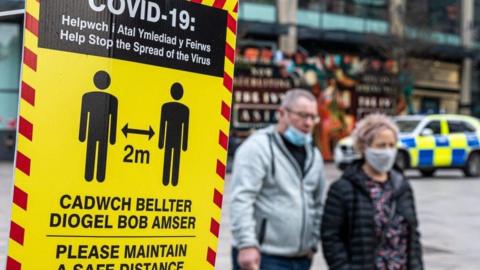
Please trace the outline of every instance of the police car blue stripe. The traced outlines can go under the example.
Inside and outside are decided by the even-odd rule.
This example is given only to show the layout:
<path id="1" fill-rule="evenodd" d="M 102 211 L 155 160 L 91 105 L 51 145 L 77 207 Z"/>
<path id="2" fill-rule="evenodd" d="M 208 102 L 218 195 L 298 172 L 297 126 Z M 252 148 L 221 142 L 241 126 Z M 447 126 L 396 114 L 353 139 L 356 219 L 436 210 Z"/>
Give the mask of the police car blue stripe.
<path id="1" fill-rule="evenodd" d="M 433 150 L 419 150 L 419 166 L 433 166 Z"/>
<path id="2" fill-rule="evenodd" d="M 452 166 L 461 166 L 465 165 L 466 159 L 466 150 L 464 149 L 453 149 L 452 152 Z"/>
<path id="3" fill-rule="evenodd" d="M 416 146 L 416 142 L 415 138 L 405 138 L 401 139 L 401 142 L 408 148 L 415 148 Z"/>
<path id="4" fill-rule="evenodd" d="M 444 136 L 436 136 L 435 139 L 435 143 L 436 147 L 449 147 L 449 142 L 448 137 Z"/>
<path id="5" fill-rule="evenodd" d="M 480 145 L 479 138 L 475 135 L 467 135 L 467 140 L 469 148 L 470 147 L 479 147 Z"/>

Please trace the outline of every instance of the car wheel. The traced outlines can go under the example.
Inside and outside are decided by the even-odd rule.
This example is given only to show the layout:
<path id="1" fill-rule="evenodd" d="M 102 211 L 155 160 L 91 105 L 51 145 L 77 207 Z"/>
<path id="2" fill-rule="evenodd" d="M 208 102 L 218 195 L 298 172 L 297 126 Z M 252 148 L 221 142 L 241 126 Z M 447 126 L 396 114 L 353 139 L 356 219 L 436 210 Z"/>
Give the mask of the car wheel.
<path id="1" fill-rule="evenodd" d="M 399 151 L 397 154 L 395 164 L 397 168 L 403 171 L 409 167 L 409 158 L 407 153 L 403 151 Z"/>
<path id="2" fill-rule="evenodd" d="M 435 171 L 435 169 L 420 169 L 420 172 L 423 177 L 430 177 L 434 175 Z"/>
<path id="3" fill-rule="evenodd" d="M 467 161 L 466 166 L 464 170 L 465 175 L 468 177 L 476 177 L 480 176 L 480 153 L 476 152 L 471 154 Z"/>

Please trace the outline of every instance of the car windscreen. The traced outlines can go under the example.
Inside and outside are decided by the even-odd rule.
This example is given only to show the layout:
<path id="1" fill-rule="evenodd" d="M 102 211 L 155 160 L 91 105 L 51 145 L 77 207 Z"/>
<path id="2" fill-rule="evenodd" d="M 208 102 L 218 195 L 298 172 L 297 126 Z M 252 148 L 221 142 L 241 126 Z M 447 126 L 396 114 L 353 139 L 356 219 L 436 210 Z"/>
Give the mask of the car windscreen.
<path id="1" fill-rule="evenodd" d="M 400 133 L 410 133 L 414 131 L 417 126 L 420 122 L 419 120 L 395 120 L 395 122 L 398 126 L 400 131 Z"/>

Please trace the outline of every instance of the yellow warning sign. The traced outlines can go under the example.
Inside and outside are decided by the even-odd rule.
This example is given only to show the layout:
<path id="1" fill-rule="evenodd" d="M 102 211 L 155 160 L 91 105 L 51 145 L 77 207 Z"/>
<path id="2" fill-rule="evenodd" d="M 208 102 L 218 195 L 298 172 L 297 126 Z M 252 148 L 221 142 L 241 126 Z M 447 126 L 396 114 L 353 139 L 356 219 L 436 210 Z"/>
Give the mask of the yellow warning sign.
<path id="1" fill-rule="evenodd" d="M 72 270 L 141 270 L 214 269 L 218 237 L 228 140 L 237 12 L 237 1 L 221 1 L 129 0 L 28 0 L 26 4 L 25 40 L 17 154 L 12 217 L 7 265 L 7 270 L 67 269 Z"/>

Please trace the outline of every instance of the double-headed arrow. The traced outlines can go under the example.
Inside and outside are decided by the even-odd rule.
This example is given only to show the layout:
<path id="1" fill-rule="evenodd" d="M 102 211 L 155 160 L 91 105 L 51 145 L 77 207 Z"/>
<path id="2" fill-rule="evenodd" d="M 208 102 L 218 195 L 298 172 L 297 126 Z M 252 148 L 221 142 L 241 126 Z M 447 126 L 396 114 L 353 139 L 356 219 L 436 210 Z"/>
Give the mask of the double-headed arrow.
<path id="1" fill-rule="evenodd" d="M 134 134 L 147 135 L 149 136 L 149 140 L 155 135 L 154 131 L 151 126 L 149 126 L 149 130 L 131 129 L 128 128 L 128 122 L 122 129 L 122 131 L 126 138 L 128 137 L 128 133 Z"/>

